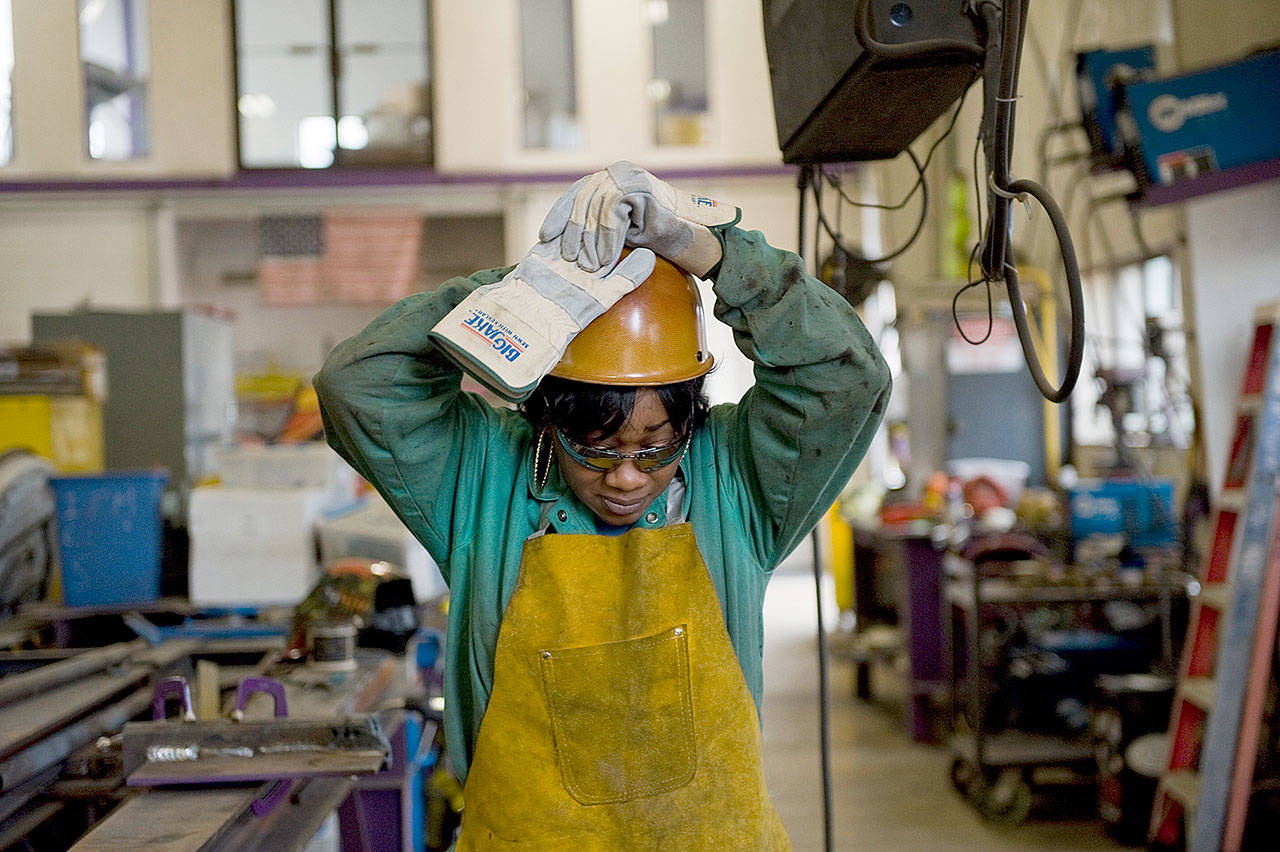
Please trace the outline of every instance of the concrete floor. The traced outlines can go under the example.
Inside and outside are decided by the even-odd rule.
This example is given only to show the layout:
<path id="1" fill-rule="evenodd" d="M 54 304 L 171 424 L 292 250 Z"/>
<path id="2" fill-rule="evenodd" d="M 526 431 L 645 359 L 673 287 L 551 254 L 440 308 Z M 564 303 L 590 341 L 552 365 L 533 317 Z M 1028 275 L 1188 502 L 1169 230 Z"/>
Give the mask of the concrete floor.
<path id="1" fill-rule="evenodd" d="M 890 666 L 880 666 L 872 672 L 873 701 L 867 703 L 854 698 L 852 665 L 833 659 L 829 665 L 833 837 L 834 850 L 934 852 L 1057 850 L 1125 849 L 1105 835 L 1100 821 L 1092 817 L 1088 800 L 1074 804 L 1074 816 L 1063 816 L 1054 798 L 1039 797 L 1030 818 L 1018 827 L 986 824 L 952 786 L 949 779 L 950 756 L 944 747 L 914 743 L 907 734 L 901 709 L 902 681 Z M 822 852 L 824 843 L 820 758 L 815 596 L 807 542 L 776 572 L 766 599 L 764 732 L 765 766 L 769 789 L 797 852 Z M 828 630 L 835 624 L 834 593 L 829 583 L 824 590 L 824 617 Z"/>

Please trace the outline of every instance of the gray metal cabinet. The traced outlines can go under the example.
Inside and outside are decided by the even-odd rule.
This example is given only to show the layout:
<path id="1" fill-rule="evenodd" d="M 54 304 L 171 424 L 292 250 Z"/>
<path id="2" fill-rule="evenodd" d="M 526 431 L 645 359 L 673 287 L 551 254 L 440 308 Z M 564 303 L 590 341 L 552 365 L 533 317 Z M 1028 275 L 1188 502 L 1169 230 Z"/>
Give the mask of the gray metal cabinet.
<path id="1" fill-rule="evenodd" d="M 38 341 L 77 339 L 98 346 L 106 355 L 107 396 L 103 411 L 105 465 L 110 470 L 168 468 L 171 482 L 190 484 L 213 470 L 215 450 L 231 442 L 235 419 L 232 326 L 226 319 L 195 311 L 130 311 L 77 310 L 60 314 L 35 314 L 32 319 L 32 339 Z"/>

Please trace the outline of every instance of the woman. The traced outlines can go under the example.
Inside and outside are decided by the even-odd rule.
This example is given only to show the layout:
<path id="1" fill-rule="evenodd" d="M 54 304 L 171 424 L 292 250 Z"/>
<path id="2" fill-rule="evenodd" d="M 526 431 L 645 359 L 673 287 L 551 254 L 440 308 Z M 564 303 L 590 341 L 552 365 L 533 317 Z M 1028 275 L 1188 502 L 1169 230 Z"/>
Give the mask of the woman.
<path id="1" fill-rule="evenodd" d="M 887 368 L 858 317 L 833 291 L 805 274 L 800 259 L 735 226 L 738 211 L 678 192 L 627 162 L 575 183 L 548 215 L 539 245 L 515 268 L 484 271 L 398 303 L 332 354 L 317 379 L 328 440 L 379 490 L 437 561 L 450 586 L 445 729 L 452 766 L 467 785 L 459 849 L 786 849 L 790 845 L 765 790 L 760 761 L 762 602 L 770 572 L 811 528 L 849 478 L 879 423 L 890 388 Z M 739 403 L 708 409 L 700 385 L 712 362 L 704 347 L 696 288 L 655 252 L 714 282 L 716 315 L 733 329 L 738 347 L 755 362 L 756 382 Z M 520 412 L 496 407 L 460 390 L 461 365 L 500 394 L 524 401 Z"/>

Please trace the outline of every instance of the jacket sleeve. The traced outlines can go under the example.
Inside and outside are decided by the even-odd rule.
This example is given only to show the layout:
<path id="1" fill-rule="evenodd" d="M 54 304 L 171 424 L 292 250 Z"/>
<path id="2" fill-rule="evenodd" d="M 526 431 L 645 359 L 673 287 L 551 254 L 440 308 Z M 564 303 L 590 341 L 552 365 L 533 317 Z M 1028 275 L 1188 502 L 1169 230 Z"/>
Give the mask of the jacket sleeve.
<path id="1" fill-rule="evenodd" d="M 889 368 L 864 325 L 849 304 L 829 287 L 807 275 L 798 255 L 770 247 L 759 232 L 730 228 L 721 232 L 725 246 L 724 260 L 714 275 L 715 315 L 732 328 L 737 346 L 754 364 L 755 383 L 736 406 L 718 407 L 714 415 L 726 432 L 731 464 L 749 505 L 743 513 L 754 548 L 765 566 L 771 569 L 791 551 L 831 505 L 866 452 L 886 409 L 891 383 Z"/>
<path id="2" fill-rule="evenodd" d="M 498 430 L 498 414 L 480 397 L 461 391 L 462 371 L 427 338 L 432 327 L 475 288 L 501 279 L 508 269 L 493 269 L 448 281 L 436 291 L 409 296 L 386 310 L 363 331 L 338 345 L 329 355 L 315 381 L 326 438 L 330 445 L 377 489 L 406 524 L 420 538 L 443 571 L 447 567 L 454 529 L 476 529 L 473 519 L 465 516 L 476 511 L 475 501 L 461 491 L 483 468 L 487 445 Z"/>

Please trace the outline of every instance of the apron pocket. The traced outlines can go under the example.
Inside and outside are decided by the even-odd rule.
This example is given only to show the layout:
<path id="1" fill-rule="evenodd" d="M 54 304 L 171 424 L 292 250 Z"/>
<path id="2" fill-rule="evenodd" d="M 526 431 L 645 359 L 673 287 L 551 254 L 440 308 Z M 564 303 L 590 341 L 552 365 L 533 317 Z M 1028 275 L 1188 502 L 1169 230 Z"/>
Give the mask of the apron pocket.
<path id="1" fill-rule="evenodd" d="M 683 624 L 652 636 L 585 647 L 540 651 L 542 680 L 549 706 L 555 747 L 564 787 L 575 800 L 584 805 L 616 803 L 677 789 L 692 781 L 696 767 L 687 629 Z"/>

